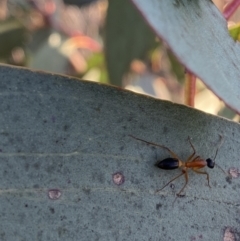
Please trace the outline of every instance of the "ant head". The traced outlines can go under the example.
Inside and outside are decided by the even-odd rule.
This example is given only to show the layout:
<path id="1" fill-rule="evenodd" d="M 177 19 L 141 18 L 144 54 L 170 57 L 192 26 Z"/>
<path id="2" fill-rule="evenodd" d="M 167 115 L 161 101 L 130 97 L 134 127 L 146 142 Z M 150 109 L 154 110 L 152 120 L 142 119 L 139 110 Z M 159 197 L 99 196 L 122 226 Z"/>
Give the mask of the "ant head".
<path id="1" fill-rule="evenodd" d="M 210 168 L 214 168 L 215 164 L 215 160 L 210 159 L 209 157 L 207 160 L 206 158 L 207 166 Z"/>

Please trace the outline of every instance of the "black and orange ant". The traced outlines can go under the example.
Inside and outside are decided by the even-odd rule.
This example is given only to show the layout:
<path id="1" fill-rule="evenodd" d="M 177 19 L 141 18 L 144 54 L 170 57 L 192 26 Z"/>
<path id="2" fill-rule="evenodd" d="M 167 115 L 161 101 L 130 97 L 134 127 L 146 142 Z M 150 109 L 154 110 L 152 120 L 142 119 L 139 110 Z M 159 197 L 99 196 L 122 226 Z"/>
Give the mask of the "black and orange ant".
<path id="1" fill-rule="evenodd" d="M 174 152 L 167 147 L 163 145 L 161 145 L 151 142 L 146 141 L 142 139 L 129 135 L 131 137 L 135 139 L 146 143 L 150 145 L 152 145 L 166 149 L 171 155 L 172 157 L 167 158 L 163 160 L 158 161 L 155 165 L 157 167 L 161 169 L 167 170 L 171 170 L 175 169 L 180 168 L 182 169 L 182 173 L 172 179 L 160 189 L 155 192 L 157 192 L 161 191 L 163 189 L 167 186 L 172 182 L 183 175 L 185 176 L 185 183 L 181 190 L 177 193 L 177 196 L 181 196 L 180 195 L 185 188 L 188 183 L 188 169 L 190 169 L 197 173 L 197 174 L 201 174 L 206 175 L 206 178 L 208 182 L 208 186 L 211 187 L 209 183 L 209 174 L 205 171 L 198 170 L 205 167 L 206 166 L 211 169 L 214 168 L 215 164 L 215 159 L 217 155 L 219 149 L 222 143 L 222 137 L 220 134 L 221 141 L 216 151 L 216 153 L 214 159 L 208 158 L 205 160 L 200 157 L 201 156 L 196 156 L 196 151 L 189 137 L 188 136 L 188 140 L 193 150 L 193 153 L 189 156 L 185 162 L 181 160 L 180 159 Z"/>

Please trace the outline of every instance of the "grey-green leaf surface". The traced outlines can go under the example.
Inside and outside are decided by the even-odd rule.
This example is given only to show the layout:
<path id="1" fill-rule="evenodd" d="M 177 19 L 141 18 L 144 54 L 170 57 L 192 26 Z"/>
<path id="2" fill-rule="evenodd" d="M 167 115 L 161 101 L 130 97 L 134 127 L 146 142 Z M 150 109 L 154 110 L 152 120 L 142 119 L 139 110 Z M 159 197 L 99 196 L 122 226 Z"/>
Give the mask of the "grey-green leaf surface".
<path id="1" fill-rule="evenodd" d="M 213 158 L 219 141 L 219 135 L 223 136 L 224 142 L 219 151 L 215 162 L 227 171 L 231 167 L 239 168 L 239 148 L 240 126 L 235 123 L 180 105 L 132 93 L 118 88 L 56 75 L 5 66 L 0 66 L 0 218 L 0 240 L 22 240 L 27 241 L 44 240 L 145 240 L 223 240 L 224 230 L 232 230 L 238 238 L 239 231 L 239 178 L 229 179 L 219 168 L 209 169 L 211 189 L 207 186 L 206 177 L 189 171 L 189 183 L 182 197 L 173 204 L 176 194 L 184 184 L 184 178 L 179 179 L 158 193 L 155 192 L 181 171 L 179 170 L 169 171 L 157 169 L 154 164 L 157 160 L 169 157 L 169 153 L 162 149 L 147 145 L 130 137 L 130 134 L 146 140 L 166 145 L 179 155 L 184 160 L 193 152 L 186 138 L 190 136 L 198 154 L 204 158 Z"/>
<path id="2" fill-rule="evenodd" d="M 173 0 L 169 1 L 163 0 L 132 0 L 157 35 L 165 40 L 182 63 L 193 73 L 199 77 L 209 88 L 231 108 L 240 113 L 240 62 L 240 46 L 233 41 L 228 32 L 227 23 L 220 12 L 210 0 L 188 1 L 190 0 Z"/>

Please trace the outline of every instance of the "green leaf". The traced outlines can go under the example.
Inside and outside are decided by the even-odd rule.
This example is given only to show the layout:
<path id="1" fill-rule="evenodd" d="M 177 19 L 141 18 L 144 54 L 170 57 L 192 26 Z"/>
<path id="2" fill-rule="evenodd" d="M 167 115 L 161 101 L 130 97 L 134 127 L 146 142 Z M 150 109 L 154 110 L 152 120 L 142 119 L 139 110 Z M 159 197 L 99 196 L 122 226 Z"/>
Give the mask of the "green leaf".
<path id="1" fill-rule="evenodd" d="M 129 71 L 130 64 L 133 59 L 144 59 L 151 48 L 157 46 L 154 34 L 143 20 L 140 15 L 137 11 L 133 6 L 129 0 L 110 0 L 108 8 L 106 22 L 105 51 L 106 56 L 107 66 L 111 83 L 115 85 L 122 86 L 122 81 L 123 75 Z"/>
<path id="2" fill-rule="evenodd" d="M 235 41 L 239 41 L 240 39 L 240 24 L 235 24 L 237 25 L 234 25 L 230 27 L 229 28 L 229 32 L 231 36 Z"/>
<path id="3" fill-rule="evenodd" d="M 215 162 L 225 170 L 234 167 L 239 169 L 239 143 L 240 129 L 238 124 L 180 105 L 136 94 L 117 88 L 67 77 L 5 66 L 0 66 L 0 181 L 1 185 L 0 206 L 0 234 L 1 240 L 130 240 L 223 240 L 224 229 L 234 230 L 237 238 L 239 226 L 239 178 L 228 180 L 219 168 L 209 169 L 211 189 L 207 186 L 206 177 L 189 171 L 189 181 L 184 197 L 180 198 L 172 205 L 176 194 L 184 184 L 184 179 L 178 179 L 173 183 L 175 188 L 168 186 L 159 193 L 154 192 L 175 176 L 179 174 L 180 170 L 169 171 L 157 169 L 154 165 L 157 160 L 169 157 L 169 153 L 162 149 L 147 145 L 130 137 L 130 134 L 146 140 L 164 145 L 173 150 L 184 161 L 193 152 L 186 138 L 190 136 L 198 154 L 203 158 L 213 158 L 219 141 L 219 135 L 223 135 L 224 141 Z M 123 184 L 117 185 L 112 181 L 115 173 L 125 176 Z"/>
<path id="4" fill-rule="evenodd" d="M 26 30 L 23 26 L 23 25 L 19 23 L 16 19 L 12 18 L 10 18 L 6 20 L 1 22 L 0 25 L 0 47 L 1 45 L 0 52 L 0 58 L 6 58 L 10 55 L 13 48 L 17 47 L 22 46 L 25 39 Z"/>

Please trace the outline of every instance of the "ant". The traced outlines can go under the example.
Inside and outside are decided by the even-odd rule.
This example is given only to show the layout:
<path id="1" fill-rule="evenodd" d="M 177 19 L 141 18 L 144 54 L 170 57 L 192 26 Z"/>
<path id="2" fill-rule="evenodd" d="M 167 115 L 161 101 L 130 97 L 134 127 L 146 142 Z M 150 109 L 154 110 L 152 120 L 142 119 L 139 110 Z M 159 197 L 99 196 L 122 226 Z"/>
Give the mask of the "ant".
<path id="1" fill-rule="evenodd" d="M 222 137 L 220 134 L 220 139 L 221 141 L 216 151 L 216 153 L 214 159 L 208 158 L 205 160 L 200 157 L 201 156 L 196 156 L 196 151 L 189 137 L 188 136 L 188 140 L 193 150 L 193 153 L 189 156 L 185 162 L 181 160 L 180 159 L 174 152 L 167 147 L 163 145 L 161 145 L 151 142 L 146 141 L 142 139 L 129 135 L 131 137 L 137 140 L 147 143 L 147 144 L 156 146 L 165 149 L 170 153 L 172 157 L 167 158 L 163 160 L 158 161 L 155 165 L 157 167 L 161 169 L 167 170 L 171 170 L 175 169 L 180 168 L 182 169 L 182 173 L 172 179 L 160 189 L 156 191 L 156 193 L 160 191 L 170 184 L 172 182 L 183 175 L 185 176 L 185 183 L 181 190 L 177 193 L 177 197 L 180 197 L 180 195 L 183 191 L 188 183 L 188 169 L 191 169 L 198 174 L 201 174 L 206 175 L 206 178 L 208 182 L 208 186 L 211 188 L 210 184 L 209 183 L 209 174 L 205 171 L 198 170 L 205 167 L 206 166 L 211 169 L 214 168 L 215 164 L 215 159 L 217 155 L 219 149 L 222 144 Z M 223 169 L 221 168 L 224 173 L 225 173 Z"/>

